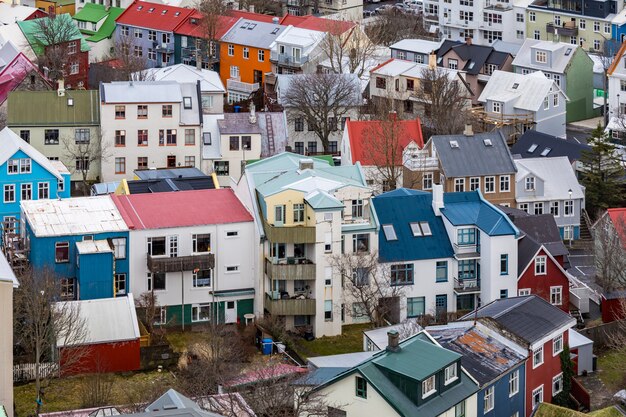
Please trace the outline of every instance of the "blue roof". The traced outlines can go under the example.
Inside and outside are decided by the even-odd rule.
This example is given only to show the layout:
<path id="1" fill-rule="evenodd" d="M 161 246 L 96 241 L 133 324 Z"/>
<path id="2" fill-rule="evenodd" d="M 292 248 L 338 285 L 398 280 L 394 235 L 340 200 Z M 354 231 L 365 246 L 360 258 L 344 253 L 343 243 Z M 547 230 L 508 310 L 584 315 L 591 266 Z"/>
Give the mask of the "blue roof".
<path id="1" fill-rule="evenodd" d="M 428 192 L 406 189 L 402 188 L 376 196 L 373 201 L 380 225 L 392 224 L 398 239 L 388 241 L 383 232 L 379 233 L 379 256 L 383 262 L 392 262 L 427 259 L 436 259 L 452 257 L 454 253 L 441 217 L 435 215 L 432 208 L 432 194 Z M 432 232 L 431 236 L 414 237 L 409 223 L 427 221 Z"/>
<path id="2" fill-rule="evenodd" d="M 444 194 L 444 206 L 440 212 L 455 226 L 470 225 L 474 225 L 490 236 L 514 235 L 518 236 L 519 232 L 507 215 L 483 198 L 479 191 L 474 191 L 470 192 L 457 192 Z"/>

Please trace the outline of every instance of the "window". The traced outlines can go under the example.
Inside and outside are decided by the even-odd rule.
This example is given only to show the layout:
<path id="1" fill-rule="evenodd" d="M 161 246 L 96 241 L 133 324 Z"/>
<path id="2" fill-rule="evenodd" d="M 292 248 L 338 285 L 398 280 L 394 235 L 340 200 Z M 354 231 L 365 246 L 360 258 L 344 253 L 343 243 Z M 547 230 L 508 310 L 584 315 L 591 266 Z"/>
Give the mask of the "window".
<path id="1" fill-rule="evenodd" d="M 598 21 L 594 21 L 593 24 L 593 28 L 594 32 L 599 32 L 600 30 L 600 23 Z"/>
<path id="2" fill-rule="evenodd" d="M 584 30 L 586 29 L 586 20 L 582 19 L 580 19 L 579 22 L 579 29 Z"/>
<path id="3" fill-rule="evenodd" d="M 459 19 L 463 21 L 473 21 L 473 12 L 471 12 L 462 10 L 460 11 L 459 12 Z M 457 69 L 455 68 L 450 68 L 453 69 Z M 460 1 L 463 2 L 463 0 Z"/>
<path id="4" fill-rule="evenodd" d="M 543 351 L 543 346 L 539 346 L 533 353 L 533 369 L 543 364 L 544 360 Z"/>
<path id="5" fill-rule="evenodd" d="M 552 395 L 554 396 L 562 392 L 563 388 L 563 374 L 562 372 L 554 377 L 553 376 L 552 385 Z"/>
<path id="6" fill-rule="evenodd" d="M 247 136 L 245 135 L 241 137 L 242 150 L 251 150 L 251 136 Z"/>
<path id="7" fill-rule="evenodd" d="M 526 212 L 527 213 L 529 213 L 529 204 L 527 203 L 519 203 L 518 205 L 518 209 L 519 209 Z"/>
<path id="8" fill-rule="evenodd" d="M 355 378 L 355 392 L 356 396 L 362 398 L 366 399 L 367 397 L 367 382 L 364 378 L 357 376 Z"/>
<path id="9" fill-rule="evenodd" d="M 476 260 L 458 260 L 458 275 L 460 279 L 473 279 L 477 277 L 477 273 Z"/>
<path id="10" fill-rule="evenodd" d="M 89 170 L 90 163 L 89 161 L 89 157 L 77 157 L 75 161 L 75 167 L 77 171 L 85 171 Z"/>
<path id="11" fill-rule="evenodd" d="M 211 246 L 211 234 L 193 234 L 192 237 L 192 251 L 195 253 L 201 253 L 210 252 Z"/>
<path id="12" fill-rule="evenodd" d="M 70 65 L 70 73 L 71 75 L 78 74 L 80 70 L 80 66 L 78 62 L 72 62 Z M 69 86 L 68 87 L 69 89 Z"/>
<path id="13" fill-rule="evenodd" d="M 148 33 L 148 40 L 152 41 L 156 41 L 157 37 L 157 35 L 156 31 L 152 30 L 149 30 Z"/>
<path id="14" fill-rule="evenodd" d="M 172 117 L 172 105 L 162 105 L 162 117 Z"/>
<path id="15" fill-rule="evenodd" d="M 21 200 L 23 201 L 32 199 L 32 185 L 28 183 L 29 184 L 21 184 Z"/>
<path id="16" fill-rule="evenodd" d="M 389 241 L 397 240 L 397 234 L 396 234 L 394 226 L 391 224 L 384 224 L 386 225 L 382 225 L 383 231 L 385 235 L 386 240 Z"/>
<path id="17" fill-rule="evenodd" d="M 425 313 L 425 297 L 408 297 L 407 300 L 407 317 L 414 317 L 423 316 Z"/>
<path id="18" fill-rule="evenodd" d="M 414 264 L 400 264 L 398 265 L 391 265 L 390 270 L 390 277 L 391 285 L 395 286 L 402 285 L 412 285 L 414 282 Z"/>
<path id="19" fill-rule="evenodd" d="M 7 162 L 7 173 L 10 174 L 17 174 L 19 171 L 19 159 L 9 159 Z"/>
<path id="20" fill-rule="evenodd" d="M 451 69 L 455 70 L 458 69 L 458 60 L 454 59 L 448 59 L 448 68 Z"/>
<path id="21" fill-rule="evenodd" d="M 539 404 L 539 403 L 543 402 L 543 385 L 539 387 L 532 391 L 532 408 L 535 409 Z"/>
<path id="22" fill-rule="evenodd" d="M 111 241 L 114 247 L 114 253 L 115 259 L 125 259 L 126 257 L 126 238 L 112 238 Z"/>
<path id="23" fill-rule="evenodd" d="M 463 178 L 455 178 L 455 192 L 464 192 L 465 190 L 465 179 Z"/>
<path id="24" fill-rule="evenodd" d="M 124 130 L 115 130 L 115 146 L 120 147 L 121 147 L 125 146 L 126 140 L 125 142 L 126 135 L 126 131 Z"/>
<path id="25" fill-rule="evenodd" d="M 55 245 L 55 262 L 58 263 L 65 263 L 69 262 L 69 242 L 56 242 Z"/>
<path id="26" fill-rule="evenodd" d="M 534 12 L 529 12 L 529 19 L 531 22 L 535 22 L 536 20 L 536 13 Z"/>
<path id="27" fill-rule="evenodd" d="M 155 49 L 151 48 L 148 48 L 148 59 L 153 61 L 156 60 L 156 53 Z"/>
<path id="28" fill-rule="evenodd" d="M 363 200 L 359 199 L 355 200 L 352 200 L 352 217 L 355 218 L 359 218 L 363 217 Z"/>
<path id="29" fill-rule="evenodd" d="M 369 234 L 354 234 L 353 237 L 353 252 L 367 252 L 369 249 Z"/>
<path id="30" fill-rule="evenodd" d="M 518 296 L 526 296 L 531 294 L 531 290 L 529 289 L 519 289 L 518 292 Z"/>
<path id="31" fill-rule="evenodd" d="M 74 294 L 74 286 L 75 288 L 74 282 L 74 278 L 62 278 L 61 281 L 61 299 L 66 300 L 73 300 L 75 299 Z"/>
<path id="32" fill-rule="evenodd" d="M 533 38 L 536 40 L 540 40 L 541 36 L 540 37 L 541 32 L 538 30 L 534 30 L 533 34 Z"/>
<path id="33" fill-rule="evenodd" d="M 239 149 L 239 136 L 230 136 L 229 139 L 229 150 L 232 151 L 238 151 Z"/>
<path id="34" fill-rule="evenodd" d="M 77 128 L 79 129 L 75 129 L 75 143 L 78 144 L 88 144 L 90 141 L 90 130 L 86 128 Z"/>
<path id="35" fill-rule="evenodd" d="M 470 191 L 474 191 L 480 188 L 480 177 L 471 177 L 469 181 L 469 189 Z"/>
<path id="36" fill-rule="evenodd" d="M 44 144 L 47 145 L 55 145 L 59 144 L 59 130 L 57 129 L 45 129 L 44 134 Z"/>
<path id="37" fill-rule="evenodd" d="M 426 398 L 436 392 L 435 383 L 435 375 L 432 375 L 422 382 L 422 398 Z"/>
<path id="38" fill-rule="evenodd" d="M 611 32 L 611 24 L 609 23 L 604 23 L 604 31 L 606 34 L 610 34 Z"/>
<path id="39" fill-rule="evenodd" d="M 554 201 L 550 202 L 550 214 L 551 214 L 556 217 L 560 216 L 559 215 L 559 201 Z"/>
<path id="40" fill-rule="evenodd" d="M 564 216 L 572 216 L 574 215 L 574 211 L 573 200 L 567 200 L 565 201 L 564 202 Z"/>
<path id="41" fill-rule="evenodd" d="M 148 245 L 148 254 L 152 256 L 162 256 L 166 255 L 166 237 L 151 237 L 147 239 Z"/>
<path id="42" fill-rule="evenodd" d="M 500 192 L 509 192 L 510 190 L 510 176 L 506 175 L 502 175 L 504 176 L 500 176 Z"/>
<path id="43" fill-rule="evenodd" d="M 4 186 L 4 203 L 11 203 L 15 202 L 15 185 L 13 184 L 7 184 L 5 185 Z"/>
<path id="44" fill-rule="evenodd" d="M 178 144 L 177 143 L 177 130 L 175 129 L 167 129 L 166 132 L 166 144 L 169 146 Z"/>
<path id="45" fill-rule="evenodd" d="M 192 98 L 190 97 L 183 97 L 183 108 L 186 109 L 192 109 Z"/>
<path id="46" fill-rule="evenodd" d="M 249 59 L 249 48 L 247 47 L 243 47 L 243 58 L 245 59 Z"/>
<path id="47" fill-rule="evenodd" d="M 455 417 L 465 417 L 466 415 L 466 409 L 465 411 L 466 406 L 465 404 L 465 400 L 461 401 L 463 402 L 458 403 L 455 407 Z"/>
<path id="48" fill-rule="evenodd" d="M 530 177 L 526 177 L 525 182 L 525 190 L 527 191 L 531 191 L 535 190 L 535 177 L 531 176 Z"/>
<path id="49" fill-rule="evenodd" d="M 148 283 L 148 291 L 153 291 L 151 290 L 160 291 L 166 289 L 166 273 L 147 273 Z"/>
<path id="50" fill-rule="evenodd" d="M 146 157 L 138 157 L 137 159 L 137 163 L 138 169 L 147 169 L 148 167 L 148 158 Z"/>
<path id="51" fill-rule="evenodd" d="M 324 315 L 325 321 L 333 321 L 332 300 L 325 300 L 324 305 Z"/>
<path id="52" fill-rule="evenodd" d="M 125 157 L 116 157 L 115 160 L 115 174 L 123 174 L 126 172 L 126 168 Z"/>
<path id="53" fill-rule="evenodd" d="M 436 264 L 436 282 L 447 282 L 448 280 L 448 262 L 446 261 L 437 261 Z"/>
<path id="54" fill-rule="evenodd" d="M 304 131 L 304 120 L 302 117 L 298 117 L 294 119 L 294 129 L 296 132 L 300 132 Z"/>
<path id="55" fill-rule="evenodd" d="M 513 396 L 519 392 L 519 370 L 517 370 L 509 374 L 509 397 Z"/>
<path id="56" fill-rule="evenodd" d="M 504 289 L 500 290 L 500 299 L 503 299 L 508 298 L 508 289 Z"/>
<path id="57" fill-rule="evenodd" d="M 376 88 L 381 89 L 386 89 L 386 79 L 381 77 L 376 77 L 375 80 L 375 84 Z"/>
<path id="58" fill-rule="evenodd" d="M 447 385 L 457 379 L 457 364 L 455 363 L 445 368 L 444 373 L 445 377 L 444 384 Z"/>
<path id="59" fill-rule="evenodd" d="M 497 113 L 501 113 L 502 111 L 502 104 L 501 102 L 493 101 L 492 104 L 492 112 Z"/>
<path id="60" fill-rule="evenodd" d="M 524 22 L 524 14 L 522 13 L 517 13 L 516 16 L 516 21 L 519 22 Z"/>
<path id="61" fill-rule="evenodd" d="M 562 286 L 552 286 L 554 287 L 550 287 L 550 303 L 553 305 L 562 305 Z"/>
<path id="62" fill-rule="evenodd" d="M 423 178 L 423 183 L 422 185 L 424 190 L 430 190 L 432 189 L 433 179 L 433 173 L 424 173 Z"/>
<path id="63" fill-rule="evenodd" d="M 277 223 L 284 223 L 286 219 L 285 218 L 285 205 L 276 205 L 274 208 L 274 222 Z"/>
<path id="64" fill-rule="evenodd" d="M 27 173 L 31 173 L 31 159 L 29 158 L 21 158 L 20 160 L 19 158 L 19 163 L 20 173 L 23 174 Z"/>
<path id="65" fill-rule="evenodd" d="M 212 273 L 212 269 L 205 269 L 201 270 L 194 270 L 193 275 L 193 287 L 195 288 L 206 287 L 210 287 L 211 285 Z"/>
<path id="66" fill-rule="evenodd" d="M 495 193 L 495 177 L 493 176 L 488 176 L 490 177 L 485 177 L 485 193 Z"/>
<path id="67" fill-rule="evenodd" d="M 258 50 L 258 61 L 260 62 L 264 62 L 264 52 L 266 51 L 262 50 Z"/>
<path id="68" fill-rule="evenodd" d="M 114 285 L 116 297 L 118 295 L 125 295 L 126 293 L 126 274 L 124 273 L 116 273 L 114 276 Z"/>
<path id="69" fill-rule="evenodd" d="M 490 386 L 489 388 L 485 390 L 484 397 L 484 413 L 486 413 L 494 409 L 494 386 Z"/>
<path id="70" fill-rule="evenodd" d="M 217 176 L 228 176 L 229 174 L 229 161 L 215 161 L 214 164 L 214 170 Z"/>
<path id="71" fill-rule="evenodd" d="M 233 44 L 229 44 L 228 47 L 228 56 L 234 56 L 234 46 Z"/>
<path id="72" fill-rule="evenodd" d="M 561 24 L 561 17 L 559 15 L 555 15 L 554 18 L 554 22 L 555 26 L 560 26 Z"/>
<path id="73" fill-rule="evenodd" d="M 508 273 L 508 254 L 501 254 L 500 257 L 500 275 L 507 275 Z"/>
<path id="74" fill-rule="evenodd" d="M 193 129 L 185 129 L 185 145 L 195 145 L 195 130 Z"/>
<path id="75" fill-rule="evenodd" d="M 368 268 L 364 268 L 354 268 L 352 271 L 352 280 L 355 286 L 358 287 L 369 285 L 370 272 Z"/>
<path id="76" fill-rule="evenodd" d="M 474 245 L 476 242 L 476 228 L 459 228 L 457 232 L 457 245 Z"/>
<path id="77" fill-rule="evenodd" d="M 548 110 L 549 108 L 549 96 L 547 96 L 544 98 L 543 105 L 544 110 Z"/>
<path id="78" fill-rule="evenodd" d="M 136 57 L 142 57 L 143 55 L 143 49 L 141 46 L 137 45 L 135 45 L 133 49 L 134 55 Z"/>
<path id="79" fill-rule="evenodd" d="M 48 199 L 49 197 L 49 183 L 47 182 L 42 182 L 38 184 L 38 199 Z"/>
<path id="80" fill-rule="evenodd" d="M 535 259 L 535 275 L 545 275 L 546 273 L 546 256 L 537 256 Z"/>
<path id="81" fill-rule="evenodd" d="M 547 63 L 547 52 L 543 51 L 535 51 L 535 60 L 539 63 Z"/>
<path id="82" fill-rule="evenodd" d="M 20 130 L 19 135 L 21 139 L 28 143 L 30 143 L 30 130 Z"/>
<path id="83" fill-rule="evenodd" d="M 125 119 L 125 106 L 123 105 L 116 105 L 115 108 L 115 118 L 118 119 Z"/>
<path id="84" fill-rule="evenodd" d="M 211 304 L 199 304 L 197 305 L 192 305 L 192 322 L 210 321 L 211 313 Z"/>
<path id="85" fill-rule="evenodd" d="M 534 213 L 535 215 L 539 215 L 543 214 L 544 210 L 544 203 L 542 202 L 537 202 L 539 203 L 534 203 Z"/>

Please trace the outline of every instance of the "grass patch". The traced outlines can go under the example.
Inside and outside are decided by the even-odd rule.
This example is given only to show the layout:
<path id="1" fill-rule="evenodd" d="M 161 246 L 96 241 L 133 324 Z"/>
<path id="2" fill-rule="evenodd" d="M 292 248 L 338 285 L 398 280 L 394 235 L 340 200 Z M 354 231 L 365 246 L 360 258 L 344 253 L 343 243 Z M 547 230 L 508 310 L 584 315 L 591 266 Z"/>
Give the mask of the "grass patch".
<path id="1" fill-rule="evenodd" d="M 183 332 L 178 331 L 174 332 L 170 332 L 168 331 L 165 336 L 168 342 L 174 351 L 178 352 L 182 352 L 186 350 L 191 346 L 196 343 L 204 342 L 208 341 L 208 337 L 207 333 L 203 332 L 195 332 L 191 331 Z"/>
<path id="2" fill-rule="evenodd" d="M 371 329 L 371 323 L 355 324 L 342 326 L 342 335 L 329 337 L 321 337 L 309 342 L 300 337 L 295 340 L 295 347 L 299 355 L 305 358 L 309 357 L 331 355 L 358 352 L 363 351 L 363 331 Z"/>
<path id="3" fill-rule="evenodd" d="M 623 417 L 623 415 L 614 407 L 612 406 L 607 408 L 595 411 L 588 414 L 589 416 L 598 417 Z"/>
<path id="4" fill-rule="evenodd" d="M 599 355 L 598 360 L 598 367 L 599 369 L 598 376 L 607 387 L 612 390 L 617 390 L 623 388 L 623 384 L 626 379 L 626 348 L 618 351 L 614 350 L 606 351 Z"/>
<path id="5" fill-rule="evenodd" d="M 534 417 L 583 417 L 587 416 L 600 417 L 623 417 L 621 413 L 613 407 L 610 407 L 595 411 L 588 414 L 546 403 L 541 403 Z"/>
<path id="6" fill-rule="evenodd" d="M 113 387 L 111 405 L 121 405 L 136 402 L 153 400 L 156 390 L 165 392 L 164 387 L 171 386 L 175 382 L 173 376 L 168 372 L 159 373 L 155 372 L 146 372 L 115 374 L 109 374 L 113 381 Z M 81 393 L 81 387 L 86 376 L 53 379 L 44 393 L 42 412 L 53 412 L 84 408 Z M 35 383 L 14 386 L 14 398 L 17 415 L 22 416 L 34 414 L 36 410 L 35 400 L 36 396 Z"/>

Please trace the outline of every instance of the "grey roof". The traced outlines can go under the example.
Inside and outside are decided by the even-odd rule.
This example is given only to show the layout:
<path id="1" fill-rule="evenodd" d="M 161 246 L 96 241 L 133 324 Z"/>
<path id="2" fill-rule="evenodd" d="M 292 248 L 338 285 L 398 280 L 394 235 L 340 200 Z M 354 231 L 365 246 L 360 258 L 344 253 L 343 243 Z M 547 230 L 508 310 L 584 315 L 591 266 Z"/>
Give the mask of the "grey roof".
<path id="1" fill-rule="evenodd" d="M 167 103 L 182 102 L 182 97 L 181 88 L 178 82 L 174 81 L 116 81 L 114 82 L 101 84 L 101 99 L 103 103 Z"/>
<path id="2" fill-rule="evenodd" d="M 284 31 L 287 27 L 279 24 L 256 21 L 240 18 L 235 25 L 232 26 L 230 30 L 223 35 L 221 39 L 221 43 L 230 43 L 264 49 L 269 49 L 271 45 L 276 39 L 278 35 Z"/>
<path id="3" fill-rule="evenodd" d="M 220 134 L 262 134 L 258 124 L 258 114 L 255 121 L 251 123 L 250 117 L 250 113 L 224 113 L 224 118 L 217 121 Z"/>
<path id="4" fill-rule="evenodd" d="M 317 368 L 338 368 L 340 367 L 347 368 L 355 366 L 370 358 L 377 352 L 374 351 L 368 351 L 364 352 L 358 352 L 343 354 L 331 355 L 308 358 L 308 364 Z"/>
<path id="5" fill-rule="evenodd" d="M 133 174 L 142 180 L 153 179 L 178 178 L 183 178 L 204 176 L 205 175 L 200 169 L 193 167 L 186 167 L 182 168 L 153 169 L 135 170 Z"/>
<path id="6" fill-rule="evenodd" d="M 565 156 L 569 159 L 570 163 L 580 160 L 583 151 L 592 149 L 588 145 L 567 140 L 554 136 L 539 132 L 535 130 L 527 130 L 517 141 L 511 148 L 512 155 L 519 155 L 523 158 L 532 158 L 541 157 L 542 152 L 548 148 L 551 149 L 548 155 L 551 157 Z"/>
<path id="7" fill-rule="evenodd" d="M 476 316 L 480 318 L 492 318 L 502 327 L 530 345 L 564 327 L 568 328 L 574 325 L 576 321 L 569 315 L 536 295 L 528 295 L 530 296 L 516 297 L 496 300 L 480 308 L 476 312 L 472 312 L 464 316 L 459 320 L 472 320 Z"/>
<path id="8" fill-rule="evenodd" d="M 538 70 L 543 70 L 556 73 L 565 73 L 567 67 L 578 49 L 578 45 L 574 45 L 569 43 L 549 41 L 544 41 L 532 39 L 526 39 L 521 47 L 512 64 L 516 67 L 528 68 Z M 535 50 L 544 50 L 552 52 L 552 58 L 549 63 L 543 64 L 533 64 L 531 58 Z"/>
<path id="9" fill-rule="evenodd" d="M 145 412 L 162 410 L 169 409 L 186 409 L 184 408 L 200 410 L 198 404 L 173 389 L 170 389 L 162 395 L 149 405 L 145 408 Z"/>
<path id="10" fill-rule="evenodd" d="M 210 176 L 203 175 L 196 177 L 174 178 L 167 178 L 144 180 L 131 180 L 126 183 L 131 194 L 136 194 L 162 192 L 214 189 L 215 185 L 212 177 Z"/>
<path id="11" fill-rule="evenodd" d="M 513 174 L 517 171 L 504 137 L 500 131 L 484 133 L 479 133 L 472 136 L 460 135 L 443 135 L 430 137 L 444 172 L 447 178 L 507 174 Z M 484 145 L 486 139 L 491 140 L 491 146 Z M 456 141 L 458 147 L 453 148 L 450 143 Z"/>
<path id="12" fill-rule="evenodd" d="M 498 51 L 503 52 L 505 52 L 511 54 L 512 56 L 516 56 L 520 49 L 521 45 L 516 43 L 510 42 L 505 42 L 501 40 L 497 40 L 492 43 L 493 48 Z"/>
<path id="13" fill-rule="evenodd" d="M 13 287 L 16 288 L 20 285 L 15 275 L 13 270 L 9 264 L 4 254 L 0 254 L 0 281 L 5 281 L 13 283 Z"/>
<path id="14" fill-rule="evenodd" d="M 465 71 L 469 74 L 474 75 L 479 74 L 485 63 L 489 63 L 501 66 L 510 55 L 509 53 L 496 51 L 493 47 L 489 46 L 470 44 L 448 40 L 445 40 L 437 53 L 438 58 L 442 57 L 452 50 L 464 61 L 466 61 L 466 66 L 461 69 Z"/>

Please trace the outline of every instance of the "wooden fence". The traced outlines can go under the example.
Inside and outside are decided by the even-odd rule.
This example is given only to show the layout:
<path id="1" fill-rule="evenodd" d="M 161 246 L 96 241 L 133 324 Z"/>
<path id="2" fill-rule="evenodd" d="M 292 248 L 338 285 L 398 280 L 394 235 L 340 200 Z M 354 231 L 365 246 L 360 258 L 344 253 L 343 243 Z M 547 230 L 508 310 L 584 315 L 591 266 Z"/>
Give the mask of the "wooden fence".
<path id="1" fill-rule="evenodd" d="M 32 363 L 26 363 L 24 364 L 20 364 L 14 365 L 13 370 L 13 382 L 26 382 L 31 381 L 36 379 L 36 364 Z M 53 362 L 40 363 L 40 375 L 43 377 L 56 377 L 59 373 L 58 364 Z"/>

